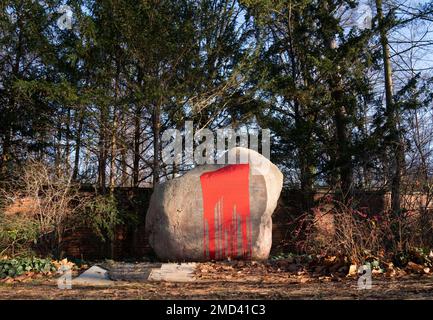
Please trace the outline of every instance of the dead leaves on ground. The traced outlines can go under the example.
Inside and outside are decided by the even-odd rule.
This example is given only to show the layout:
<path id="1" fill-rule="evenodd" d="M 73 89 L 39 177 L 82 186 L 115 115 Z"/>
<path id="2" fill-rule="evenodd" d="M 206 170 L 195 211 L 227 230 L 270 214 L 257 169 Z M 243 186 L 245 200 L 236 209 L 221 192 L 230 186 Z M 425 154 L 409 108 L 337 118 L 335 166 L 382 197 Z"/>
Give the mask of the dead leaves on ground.
<path id="1" fill-rule="evenodd" d="M 300 256 L 283 259 L 256 262 L 258 261 L 229 261 L 202 263 L 198 265 L 196 272 L 196 277 L 205 280 L 228 280 L 233 281 L 254 280 L 270 282 L 275 281 L 293 280 L 299 283 L 304 283 L 309 281 L 318 280 L 322 282 L 335 281 L 341 281 L 345 278 L 357 278 L 360 265 L 350 263 L 347 258 L 340 256 L 319 256 L 312 258 L 307 258 Z M 372 257 L 366 262 L 370 265 L 373 277 L 396 278 L 403 277 L 409 274 L 413 274 L 424 275 L 433 273 L 432 268 L 411 261 L 403 268 L 395 267 L 392 262 L 381 262 Z"/>
<path id="2" fill-rule="evenodd" d="M 71 270 L 77 266 L 72 262 L 67 260 L 67 258 L 66 258 L 59 261 L 56 260 L 52 261 L 53 265 L 59 270 L 62 268 L 66 268 Z"/>
<path id="3" fill-rule="evenodd" d="M 406 269 L 407 269 L 414 273 L 423 274 L 427 274 L 430 272 L 430 268 L 429 267 L 425 267 L 421 265 L 417 264 L 413 262 L 408 262 Z"/>
<path id="4" fill-rule="evenodd" d="M 41 279 L 47 276 L 49 276 L 45 274 L 32 272 L 26 272 L 18 276 L 13 277 L 9 277 L 9 276 L 0 280 L 0 283 L 12 284 L 13 283 L 20 283 L 33 281 L 37 279 Z"/>

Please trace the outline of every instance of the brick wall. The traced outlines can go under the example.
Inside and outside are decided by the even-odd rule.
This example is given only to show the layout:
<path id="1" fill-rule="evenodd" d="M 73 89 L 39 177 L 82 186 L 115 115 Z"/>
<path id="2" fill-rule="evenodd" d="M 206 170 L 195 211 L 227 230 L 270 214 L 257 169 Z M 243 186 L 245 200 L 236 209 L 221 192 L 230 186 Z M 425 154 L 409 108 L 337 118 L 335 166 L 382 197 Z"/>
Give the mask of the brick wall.
<path id="1" fill-rule="evenodd" d="M 118 260 L 123 259 L 139 259 L 147 256 L 152 255 L 152 250 L 148 244 L 145 234 L 145 217 L 152 190 L 149 188 L 116 188 L 114 192 L 122 214 L 130 214 L 135 215 L 138 219 L 136 225 L 121 225 L 115 229 L 114 241 L 104 241 L 89 228 L 78 228 L 68 233 L 64 239 L 64 243 L 62 249 L 64 256 L 85 259 L 97 259 L 110 258 Z M 81 192 L 95 192 L 90 188 L 83 188 Z"/>
<path id="2" fill-rule="evenodd" d="M 135 226 L 121 226 L 117 228 L 113 243 L 103 241 L 89 229 L 81 228 L 67 235 L 63 249 L 65 256 L 78 258 L 93 259 L 111 258 L 116 259 L 139 259 L 153 254 L 145 235 L 145 217 L 152 190 L 147 188 L 134 189 L 130 188 L 116 188 L 115 194 L 122 209 L 127 212 L 136 213 L 139 218 L 139 223 Z M 294 222 L 305 210 L 306 196 L 297 190 L 283 190 L 276 210 L 273 216 L 273 245 L 272 252 L 277 252 L 283 250 L 293 250 L 291 241 L 295 226 Z M 354 206 L 369 214 L 378 214 L 389 208 L 389 193 L 379 192 L 358 192 L 353 196 L 356 200 Z M 413 206 L 421 205 L 424 199 L 422 194 L 404 195 L 404 203 L 409 203 Z M 338 195 L 332 194 L 325 190 L 319 190 L 310 196 L 312 203 L 318 203 L 326 196 L 338 197 Z M 325 230 L 334 228 L 332 215 L 328 215 L 319 222 Z M 90 192 L 88 189 L 83 192 Z"/>

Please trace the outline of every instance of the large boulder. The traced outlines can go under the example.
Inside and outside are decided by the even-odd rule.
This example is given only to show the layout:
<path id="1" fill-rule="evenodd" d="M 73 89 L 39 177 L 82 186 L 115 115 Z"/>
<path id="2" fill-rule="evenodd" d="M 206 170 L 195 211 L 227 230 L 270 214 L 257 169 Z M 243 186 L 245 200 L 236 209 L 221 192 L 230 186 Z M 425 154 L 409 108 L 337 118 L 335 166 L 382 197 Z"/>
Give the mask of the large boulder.
<path id="1" fill-rule="evenodd" d="M 166 261 L 198 261 L 231 259 L 252 259 L 256 260 L 267 259 L 272 245 L 272 214 L 277 205 L 283 182 L 283 175 L 276 166 L 263 156 L 252 150 L 244 148 L 233 148 L 227 154 L 237 156 L 237 164 L 215 165 L 208 164 L 196 167 L 184 175 L 157 185 L 152 196 L 146 218 L 146 232 L 151 246 L 159 258 Z"/>

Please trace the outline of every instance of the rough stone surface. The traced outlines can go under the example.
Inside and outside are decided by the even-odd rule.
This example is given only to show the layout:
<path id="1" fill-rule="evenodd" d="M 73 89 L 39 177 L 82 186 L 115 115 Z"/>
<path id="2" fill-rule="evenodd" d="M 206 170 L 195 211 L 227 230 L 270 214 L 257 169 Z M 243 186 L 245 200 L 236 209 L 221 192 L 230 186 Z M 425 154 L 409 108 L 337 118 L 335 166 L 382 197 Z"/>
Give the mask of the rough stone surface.
<path id="1" fill-rule="evenodd" d="M 108 271 L 98 266 L 93 266 L 87 270 L 81 274 L 81 275 L 76 278 L 72 280 L 72 285 L 80 285 L 101 286 L 109 286 L 113 284 L 113 281 L 109 279 Z"/>
<path id="2" fill-rule="evenodd" d="M 156 187 L 151 199 L 146 218 L 146 231 L 151 246 L 159 258 L 164 261 L 203 261 L 210 260 L 204 249 L 204 242 L 205 227 L 203 213 L 203 196 L 200 177 L 203 173 L 214 171 L 229 165 L 208 164 L 196 167 L 182 176 L 160 184 Z M 233 148 L 226 154 L 237 155 L 238 162 L 247 159 L 249 166 L 249 192 L 250 222 L 250 259 L 256 260 L 267 259 L 272 245 L 272 214 L 277 205 L 283 182 L 283 175 L 276 166 L 263 156 L 252 150 L 244 148 Z M 228 255 L 221 252 L 215 260 L 227 259 Z M 239 256 L 229 258 L 243 258 Z"/>

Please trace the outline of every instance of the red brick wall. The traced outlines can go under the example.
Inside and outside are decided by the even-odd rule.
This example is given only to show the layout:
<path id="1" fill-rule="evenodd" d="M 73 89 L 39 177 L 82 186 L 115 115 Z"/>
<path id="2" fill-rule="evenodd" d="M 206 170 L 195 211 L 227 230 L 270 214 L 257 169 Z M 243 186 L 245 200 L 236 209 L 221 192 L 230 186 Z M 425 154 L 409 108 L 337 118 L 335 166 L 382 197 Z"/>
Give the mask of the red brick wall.
<path id="1" fill-rule="evenodd" d="M 327 190 L 320 190 L 309 196 L 309 197 L 297 190 L 283 190 L 276 210 L 273 215 L 273 226 L 272 253 L 277 253 L 281 251 L 296 251 L 297 248 L 294 242 L 294 236 L 297 231 L 301 230 L 300 235 L 296 239 L 302 241 L 302 228 L 299 228 L 299 221 L 302 215 L 308 212 L 311 214 L 314 212 L 308 209 L 307 201 L 310 205 L 310 207 L 314 207 L 321 203 L 324 212 L 316 212 L 315 214 L 318 221 L 317 226 L 320 232 L 327 233 L 332 233 L 335 227 L 333 223 L 333 218 L 332 214 L 322 214 L 333 209 L 332 203 L 323 205 L 324 197 L 330 197 L 334 199 L 338 199 L 338 195 Z M 352 206 L 368 214 L 379 214 L 388 208 L 388 198 L 387 193 L 377 191 L 373 192 L 355 192 Z"/>
<path id="2" fill-rule="evenodd" d="M 130 226 L 120 226 L 116 231 L 116 235 L 113 243 L 104 242 L 88 229 L 77 229 L 66 237 L 63 249 L 65 256 L 78 258 L 93 259 L 111 258 L 116 259 L 140 259 L 153 254 L 145 235 L 145 217 L 152 190 L 144 188 L 136 190 L 129 188 L 117 188 L 116 193 L 120 206 L 126 211 L 135 212 L 139 218 L 139 224 L 134 227 Z M 305 196 L 299 190 L 283 190 L 278 206 L 273 216 L 273 252 L 277 252 L 283 249 L 293 249 L 291 241 L 296 225 L 294 221 L 306 211 Z M 364 192 L 355 194 L 355 206 L 369 214 L 379 214 L 388 208 L 389 196 L 382 192 Z M 326 191 L 317 191 L 311 198 L 314 203 L 318 203 L 326 196 L 337 196 Z M 323 229 L 333 228 L 332 217 L 328 215 L 328 219 L 323 219 Z"/>
<path id="3" fill-rule="evenodd" d="M 104 241 L 89 228 L 81 228 L 73 230 L 65 237 L 62 248 L 64 256 L 91 260 L 92 259 L 99 259 L 108 258 L 120 260 L 121 259 L 140 259 L 152 254 L 152 251 L 145 236 L 145 217 L 152 190 L 148 188 L 141 188 L 137 189 L 131 188 L 116 188 L 114 192 L 119 206 L 122 210 L 123 214 L 131 214 L 136 215 L 138 224 L 134 225 L 121 225 L 116 228 L 113 242 L 108 240 Z M 83 192 L 92 192 L 92 190 L 83 188 Z"/>

